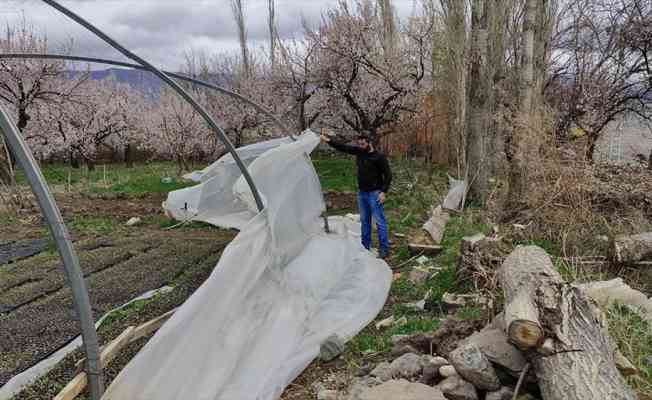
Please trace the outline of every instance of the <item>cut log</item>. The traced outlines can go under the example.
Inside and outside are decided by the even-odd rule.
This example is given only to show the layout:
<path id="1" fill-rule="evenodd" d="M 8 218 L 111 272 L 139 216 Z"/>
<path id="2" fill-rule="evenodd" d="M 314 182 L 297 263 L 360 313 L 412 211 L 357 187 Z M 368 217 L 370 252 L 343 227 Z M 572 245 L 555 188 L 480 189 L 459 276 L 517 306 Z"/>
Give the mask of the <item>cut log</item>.
<path id="1" fill-rule="evenodd" d="M 509 340 L 521 343 L 525 349 L 533 342 L 546 345 L 548 356 L 534 351 L 525 352 L 525 356 L 532 365 L 544 400 L 630 400 L 637 399 L 617 369 L 614 357 L 614 347 L 604 326 L 594 302 L 581 290 L 564 282 L 553 266 L 550 258 L 543 249 L 535 246 L 519 246 L 505 261 L 500 274 L 501 283 L 505 292 L 506 307 L 504 328 L 506 333 L 516 335 Z M 532 341 L 528 333 L 523 338 L 520 331 L 511 325 L 520 321 L 527 321 L 527 327 L 536 326 L 535 332 L 542 333 L 538 339 Z M 526 304 L 515 305 L 514 301 L 522 301 Z"/>
<path id="2" fill-rule="evenodd" d="M 592 282 L 576 285 L 582 290 L 605 310 L 613 304 L 616 303 L 629 306 L 635 310 L 644 319 L 652 324 L 652 298 L 649 298 L 641 292 L 632 288 L 623 282 L 622 278 L 618 278 L 607 281 Z"/>
<path id="3" fill-rule="evenodd" d="M 505 298 L 504 325 L 509 341 L 522 350 L 534 348 L 543 343 L 544 333 L 539 320 L 539 312 L 532 295 L 536 289 L 541 286 L 543 279 L 549 278 L 560 280 L 559 274 L 552 268 L 552 263 L 545 251 L 534 246 L 526 247 L 520 246 L 506 258 L 500 271 L 499 275 Z"/>
<path id="4" fill-rule="evenodd" d="M 429 233 L 435 244 L 439 244 L 442 241 L 446 225 L 450 217 L 448 213 L 442 210 L 442 206 L 437 206 L 439 207 L 434 208 L 428 221 L 423 225 L 422 229 Z"/>
<path id="5" fill-rule="evenodd" d="M 611 248 L 612 257 L 614 262 L 624 264 L 634 264 L 640 261 L 652 261 L 652 231 L 635 235 L 622 235 L 614 238 Z"/>
<path id="6" fill-rule="evenodd" d="M 411 254 L 418 254 L 420 253 L 427 256 L 435 256 L 439 254 L 442 250 L 442 246 L 436 245 L 425 245 L 414 243 L 408 243 L 408 249 Z"/>

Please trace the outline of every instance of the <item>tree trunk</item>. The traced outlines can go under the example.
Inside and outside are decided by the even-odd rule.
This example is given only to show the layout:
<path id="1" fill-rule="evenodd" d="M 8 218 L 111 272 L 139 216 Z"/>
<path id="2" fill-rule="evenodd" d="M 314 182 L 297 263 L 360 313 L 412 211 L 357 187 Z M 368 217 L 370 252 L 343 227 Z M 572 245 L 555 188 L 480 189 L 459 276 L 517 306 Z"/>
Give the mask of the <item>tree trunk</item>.
<path id="1" fill-rule="evenodd" d="M 231 0 L 231 7 L 238 30 L 238 35 L 241 52 L 242 62 L 242 68 L 244 76 L 248 77 L 251 71 L 250 68 L 249 56 L 247 40 L 247 35 L 244 11 L 244 0 Z"/>
<path id="2" fill-rule="evenodd" d="M 504 329 L 511 343 L 522 349 L 528 349 L 525 356 L 533 366 L 544 400 L 586 400 L 609 399 L 632 400 L 636 398 L 615 366 L 614 347 L 600 319 L 600 312 L 592 301 L 578 288 L 565 283 L 553 266 L 551 259 L 544 250 L 536 246 L 520 246 L 505 260 L 499 276 L 505 295 Z"/>
<path id="3" fill-rule="evenodd" d="M 490 84 L 486 79 L 487 66 L 488 32 L 487 0 L 472 0 L 472 38 L 470 59 L 471 63 L 468 80 L 469 92 L 466 130 L 467 160 L 467 168 L 465 180 L 470 183 L 469 196 L 483 204 L 487 190 L 487 154 L 486 154 L 488 118 Z"/>
<path id="4" fill-rule="evenodd" d="M 466 149 L 464 128 L 466 117 L 466 55 L 466 8 L 463 2 L 456 0 L 448 0 L 445 2 L 447 11 L 446 18 L 446 44 L 447 54 L 444 58 L 444 88 L 443 93 L 447 101 L 448 167 L 457 178 L 461 178 L 466 168 Z M 432 45 L 437 46 L 438 42 Z"/>
<path id="5" fill-rule="evenodd" d="M 509 202 L 513 205 L 521 204 L 526 193 L 529 177 L 529 169 L 528 165 L 529 153 L 532 145 L 528 140 L 533 134 L 531 133 L 533 88 L 533 80 L 534 68 L 533 64 L 534 44 L 534 23 L 538 7 L 536 0 L 527 0 L 523 24 L 523 43 L 521 56 L 522 60 L 519 88 L 519 99 L 520 103 L 518 120 L 512 135 L 511 146 L 511 162 L 509 180 Z"/>
<path id="6" fill-rule="evenodd" d="M 552 32 L 556 17 L 557 9 L 556 5 L 558 0 L 540 0 L 539 11 L 536 15 L 535 28 L 534 27 L 533 68 L 534 90 L 535 104 L 543 99 L 543 94 L 546 77 L 546 68 L 550 59 L 551 49 L 550 42 L 552 38 Z"/>
<path id="7" fill-rule="evenodd" d="M 591 133 L 587 133 L 587 137 L 588 141 L 586 149 L 585 156 L 587 161 L 592 164 L 596 146 L 597 138 L 594 134 Z"/>
<path id="8" fill-rule="evenodd" d="M 24 131 L 30 119 L 30 117 L 27 113 L 25 108 L 23 106 L 19 106 L 18 109 L 18 115 L 17 128 L 22 132 Z"/>
<path id="9" fill-rule="evenodd" d="M 71 149 L 69 152 L 69 161 L 72 168 L 76 169 L 80 168 L 80 164 L 78 159 L 74 153 L 73 149 L 72 151 Z"/>
<path id="10" fill-rule="evenodd" d="M 383 44 L 385 59 L 388 60 L 392 59 L 394 51 L 395 35 L 395 26 L 393 9 L 391 0 L 378 0 L 378 4 L 380 9 L 383 26 Z"/>
<path id="11" fill-rule="evenodd" d="M 652 151 L 651 149 L 648 159 L 648 170 L 652 171 Z"/>
<path id="12" fill-rule="evenodd" d="M 272 72 L 276 70 L 276 42 L 277 36 L 276 21 L 275 4 L 275 0 L 268 0 L 268 26 L 270 38 L 270 59 Z"/>
<path id="13" fill-rule="evenodd" d="M 127 168 L 133 168 L 134 166 L 133 153 L 133 146 L 129 143 L 128 142 L 125 146 L 124 151 L 124 160 Z"/>
<path id="14" fill-rule="evenodd" d="M 15 185 L 14 160 L 11 153 L 10 148 L 6 144 L 2 135 L 0 135 L 0 183 L 4 183 L 6 185 Z"/>
<path id="15" fill-rule="evenodd" d="M 306 120 L 305 111 L 305 103 L 303 100 L 299 102 L 298 114 L 299 112 L 299 124 L 300 132 L 302 132 L 309 128 Z"/>

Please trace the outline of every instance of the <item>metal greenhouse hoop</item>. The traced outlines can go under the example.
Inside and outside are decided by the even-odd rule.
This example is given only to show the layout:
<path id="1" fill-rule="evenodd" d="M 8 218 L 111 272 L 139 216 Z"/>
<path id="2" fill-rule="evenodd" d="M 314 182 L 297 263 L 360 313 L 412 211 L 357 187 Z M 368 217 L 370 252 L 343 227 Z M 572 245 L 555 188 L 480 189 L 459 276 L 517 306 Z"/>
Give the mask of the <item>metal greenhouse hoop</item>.
<path id="1" fill-rule="evenodd" d="M 37 163 L 15 124 L 11 120 L 4 109 L 0 104 L 0 129 L 5 135 L 8 144 L 24 172 L 46 220 L 63 262 L 67 280 L 71 288 L 76 311 L 80 321 L 81 331 L 87 359 L 87 366 L 86 370 L 93 400 L 99 400 L 103 391 L 103 380 L 98 341 L 88 293 L 77 255 L 74 249 L 63 219 Z"/>
<path id="2" fill-rule="evenodd" d="M 26 175 L 31 188 L 36 197 L 63 261 L 67 279 L 72 291 L 73 299 L 80 324 L 84 348 L 86 355 L 86 370 L 92 400 L 100 400 L 104 391 L 103 375 L 99 351 L 98 339 L 88 293 L 77 255 L 60 212 L 36 161 L 18 129 L 2 106 L 0 106 L 0 128 L 7 139 L 7 143 Z M 232 155 L 249 186 L 260 212 L 264 209 L 263 202 L 250 174 L 224 132 L 201 105 L 177 83 L 168 74 L 159 70 L 150 63 L 131 52 L 90 23 L 54 0 L 42 0 L 46 3 L 88 30 L 127 57 L 140 64 L 142 69 L 150 71 L 174 90 L 199 113 Z M 261 107 L 237 94 L 230 92 L 235 97 L 245 101 L 267 115 L 268 113 Z M 225 92 L 224 89 L 192 79 L 198 84 Z M 180 79 L 188 79 L 187 77 L 175 76 Z"/>

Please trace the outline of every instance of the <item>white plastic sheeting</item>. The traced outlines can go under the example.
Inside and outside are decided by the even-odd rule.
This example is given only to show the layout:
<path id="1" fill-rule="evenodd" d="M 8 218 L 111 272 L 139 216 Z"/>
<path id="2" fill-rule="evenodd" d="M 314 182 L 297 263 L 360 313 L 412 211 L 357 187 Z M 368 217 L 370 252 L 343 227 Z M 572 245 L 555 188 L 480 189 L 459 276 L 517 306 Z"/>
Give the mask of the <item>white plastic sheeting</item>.
<path id="1" fill-rule="evenodd" d="M 217 226 L 240 229 L 252 219 L 257 213 L 257 208 L 248 208 L 247 204 L 237 197 L 232 187 L 240 177 L 241 173 L 231 154 L 227 153 L 217 161 L 200 171 L 196 171 L 183 177 L 198 182 L 202 184 L 188 188 L 171 192 L 163 206 L 168 216 L 181 221 L 203 221 Z M 240 148 L 236 150 L 245 165 L 249 165 L 258 157 L 265 152 L 284 144 L 292 143 L 292 138 L 284 137 L 254 144 Z"/>
<path id="2" fill-rule="evenodd" d="M 308 155 L 319 143 L 318 136 L 308 130 L 296 142 L 279 145 L 263 153 L 250 164 L 250 170 L 265 203 L 265 210 L 257 214 L 250 191 L 242 177 L 229 181 L 229 187 L 219 187 L 225 176 L 215 167 L 214 177 L 202 182 L 235 203 L 203 205 L 208 197 L 192 198 L 198 193 L 191 190 L 170 193 L 166 207 L 191 200 L 196 210 L 212 209 L 215 213 L 204 213 L 202 220 L 231 223 L 244 217 L 241 206 L 253 217 L 243 225 L 240 233 L 226 249 L 212 275 L 184 304 L 116 378 L 103 398 L 107 400 L 156 400 L 179 399 L 208 400 L 270 400 L 279 398 L 284 389 L 319 354 L 320 344 L 333 334 L 347 341 L 374 319 L 383 306 L 391 285 L 391 272 L 386 263 L 374 257 L 359 244 L 359 227 L 349 219 L 334 217 L 329 220 L 332 233 L 326 235 L 319 217 L 325 208 L 320 185 Z M 234 210 L 238 215 L 234 217 L 228 213 Z"/>

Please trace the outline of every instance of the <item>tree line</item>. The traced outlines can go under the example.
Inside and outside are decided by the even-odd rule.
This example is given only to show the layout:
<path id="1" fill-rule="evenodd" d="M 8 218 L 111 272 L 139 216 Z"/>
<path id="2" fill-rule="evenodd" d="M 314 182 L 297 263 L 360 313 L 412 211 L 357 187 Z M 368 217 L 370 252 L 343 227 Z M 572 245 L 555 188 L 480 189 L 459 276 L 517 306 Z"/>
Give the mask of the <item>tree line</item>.
<path id="1" fill-rule="evenodd" d="M 548 147 L 564 145 L 578 131 L 587 138 L 586 152 L 580 156 L 591 162 L 595 144 L 610 122 L 630 113 L 649 120 L 651 94 L 652 3 L 642 0 L 418 0 L 410 16 L 399 20 L 392 0 L 342 0 L 324 11 L 318 24 L 302 21 L 303 31 L 298 37 L 280 38 L 275 0 L 267 0 L 269 44 L 257 49 L 247 41 L 246 0 L 230 0 L 240 45 L 238 54 L 187 51 L 179 68 L 185 74 L 224 86 L 265 106 L 294 131 L 325 128 L 341 134 L 364 133 L 377 140 L 398 130 L 401 120 L 410 120 L 423 111 L 424 99 L 436 98 L 443 109 L 445 132 L 430 133 L 446 137 L 447 166 L 451 174 L 468 180 L 470 196 L 484 202 L 499 183 L 516 204 L 532 181 L 537 162 Z M 127 158 L 135 150 L 143 150 L 153 158 L 175 160 L 182 171 L 194 160 L 214 158 L 225 151 L 200 118 L 184 103 L 166 88 L 150 96 L 114 80 L 92 81 L 86 67 L 55 60 L 0 60 L 0 101 L 11 110 L 21 131 L 40 160 L 60 160 L 92 167 L 104 149 L 119 149 Z M 188 86 L 221 124 L 236 146 L 257 138 L 282 134 L 259 112 L 222 95 Z M 8 27 L 0 42 L 0 52 L 15 53 L 75 52 L 73 44 L 56 49 L 27 22 Z M 5 148 L 0 154 L 0 181 L 11 182 L 11 156 Z"/>

